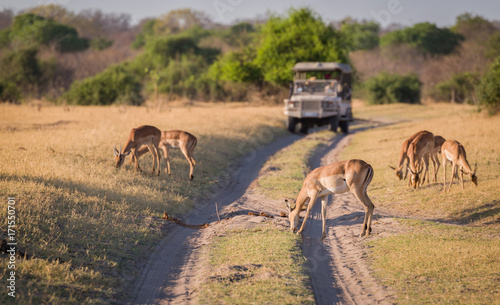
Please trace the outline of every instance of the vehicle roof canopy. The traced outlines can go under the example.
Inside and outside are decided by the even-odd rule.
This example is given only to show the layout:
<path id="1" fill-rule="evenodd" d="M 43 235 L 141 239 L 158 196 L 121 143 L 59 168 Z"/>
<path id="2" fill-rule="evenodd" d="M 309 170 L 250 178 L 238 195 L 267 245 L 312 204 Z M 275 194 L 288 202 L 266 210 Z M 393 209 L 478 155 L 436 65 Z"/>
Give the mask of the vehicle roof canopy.
<path id="1" fill-rule="evenodd" d="M 329 62 L 299 62 L 291 69 L 296 72 L 320 71 L 329 71 L 340 70 L 344 73 L 352 73 L 352 69 L 351 69 L 350 65 L 341 63 Z"/>

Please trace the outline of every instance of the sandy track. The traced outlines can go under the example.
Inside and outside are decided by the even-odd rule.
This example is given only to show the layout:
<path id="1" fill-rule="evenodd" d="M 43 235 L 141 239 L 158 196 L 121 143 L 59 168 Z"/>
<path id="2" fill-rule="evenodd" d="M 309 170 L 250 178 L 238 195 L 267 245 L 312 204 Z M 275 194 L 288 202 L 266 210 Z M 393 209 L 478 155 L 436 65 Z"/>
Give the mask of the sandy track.
<path id="1" fill-rule="evenodd" d="M 368 265 L 366 254 L 367 248 L 364 241 L 371 238 L 377 238 L 397 227 L 397 223 L 390 217 L 385 217 L 375 209 L 372 237 L 360 238 L 364 216 L 364 206 L 350 193 L 329 196 L 327 214 L 327 237 L 321 242 L 321 205 L 318 201 L 311 211 L 306 228 L 303 233 L 303 251 L 310 264 L 312 282 L 317 304 L 393 304 L 392 294 L 386 287 L 379 285 L 373 276 Z M 338 156 L 344 147 L 348 145 L 352 138 L 352 134 L 347 136 L 339 135 L 324 149 L 318 152 L 311 160 L 313 168 L 326 165 L 339 160 Z"/>
<path id="2" fill-rule="evenodd" d="M 150 257 L 140 277 L 134 285 L 129 304 L 196 304 L 197 287 L 203 273 L 202 266 L 206 256 L 204 245 L 209 244 L 213 237 L 229 228 L 258 226 L 265 222 L 270 222 L 288 228 L 288 220 L 277 217 L 284 208 L 283 204 L 265 198 L 255 192 L 252 182 L 256 180 L 263 164 L 268 157 L 302 137 L 290 135 L 256 151 L 244 160 L 239 168 L 231 174 L 230 182 L 218 195 L 184 220 L 188 223 L 197 224 L 208 222 L 213 224 L 207 229 L 198 230 L 172 225 L 168 237 L 162 240 Z M 320 204 L 316 202 L 303 235 L 303 251 L 308 260 L 313 288 L 317 304 L 392 304 L 391 293 L 387 288 L 379 285 L 373 277 L 367 264 L 365 238 L 358 237 L 361 230 L 364 212 L 362 204 L 357 201 L 352 194 L 344 194 L 329 198 L 329 208 L 327 214 L 327 237 L 321 242 L 321 223 Z M 327 147 L 316 153 L 310 161 L 313 168 L 336 161 L 339 153 L 350 141 L 353 135 L 338 135 Z M 389 217 L 384 217 L 376 208 L 375 213 L 372 239 L 383 235 L 398 225 Z M 273 219 L 243 215 L 250 211 L 264 211 L 276 217 Z M 217 218 L 213 202 L 218 202 L 221 219 L 232 216 L 232 219 L 215 224 Z"/>
<path id="3" fill-rule="evenodd" d="M 195 230 L 179 226 L 173 225 L 167 235 L 155 248 L 141 274 L 134 284 L 128 304 L 186 304 L 193 303 L 193 293 L 198 274 L 197 265 L 200 260 L 202 246 L 211 239 L 206 235 L 215 234 L 218 226 L 214 225 L 210 229 L 200 230 Z M 263 164 L 269 157 L 281 149 L 289 145 L 302 137 L 295 135 L 290 135 L 279 139 L 264 148 L 257 149 L 242 160 L 241 165 L 231 173 L 228 183 L 218 195 L 199 207 L 183 221 L 193 224 L 210 223 L 218 221 L 213 202 L 217 202 L 222 216 L 237 209 L 241 209 L 246 200 L 244 195 L 252 182 L 256 179 Z"/>

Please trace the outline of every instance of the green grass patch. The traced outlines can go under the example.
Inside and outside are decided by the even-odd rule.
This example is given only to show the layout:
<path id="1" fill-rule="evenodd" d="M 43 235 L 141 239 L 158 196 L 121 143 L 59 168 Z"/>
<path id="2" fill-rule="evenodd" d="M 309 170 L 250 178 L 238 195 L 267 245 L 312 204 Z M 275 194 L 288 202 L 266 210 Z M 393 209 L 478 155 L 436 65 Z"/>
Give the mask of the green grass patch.
<path id="1" fill-rule="evenodd" d="M 415 220 L 401 220 L 401 224 L 409 227 L 409 232 L 381 239 L 370 241 L 370 256 L 373 260 L 373 266 L 383 283 L 396 289 L 398 298 L 397 304 L 497 304 L 500 291 L 498 284 L 500 265 L 500 243 L 498 239 L 499 229 L 470 227 L 463 227 L 452 225 L 437 224 Z"/>
<path id="2" fill-rule="evenodd" d="M 209 272 L 207 281 L 201 286 L 199 300 L 200 304 L 270 304 L 278 302 L 282 304 L 314 304 L 314 297 L 305 266 L 305 260 L 301 253 L 299 236 L 269 226 L 261 229 L 229 231 L 222 236 L 216 238 L 210 246 L 209 255 Z"/>
<path id="3" fill-rule="evenodd" d="M 284 197 L 295 198 L 298 194 L 302 186 L 304 178 L 310 172 L 309 159 L 316 150 L 323 146 L 327 145 L 337 134 L 325 130 L 307 136 L 273 155 L 264 165 L 259 177 L 258 184 L 259 190 L 266 195 L 273 199 L 279 199 Z"/>

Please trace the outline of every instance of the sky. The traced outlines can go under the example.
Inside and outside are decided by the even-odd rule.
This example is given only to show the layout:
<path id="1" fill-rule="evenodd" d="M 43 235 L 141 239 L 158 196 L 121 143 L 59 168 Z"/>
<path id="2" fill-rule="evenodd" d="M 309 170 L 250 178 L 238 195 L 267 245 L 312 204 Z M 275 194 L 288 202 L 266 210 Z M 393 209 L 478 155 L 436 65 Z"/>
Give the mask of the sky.
<path id="1" fill-rule="evenodd" d="M 490 20 L 500 19 L 500 1 L 496 0 L 360 0 L 291 0 L 287 1 L 281 0 L 128 0 L 100 0 L 0 0 L 0 10 L 7 8 L 17 12 L 21 10 L 40 5 L 53 4 L 59 4 L 71 11 L 78 12 L 84 9 L 100 9 L 107 13 L 126 13 L 131 15 L 133 24 L 138 23 L 143 18 L 160 16 L 174 9 L 187 8 L 203 11 L 215 21 L 225 24 L 231 23 L 236 20 L 249 19 L 259 16 L 265 16 L 266 13 L 270 12 L 282 15 L 291 7 L 309 7 L 322 16 L 324 22 L 339 21 L 347 17 L 377 21 L 384 27 L 392 23 L 398 23 L 408 25 L 426 21 L 434 23 L 441 27 L 454 25 L 456 16 L 465 12 L 480 15 Z"/>

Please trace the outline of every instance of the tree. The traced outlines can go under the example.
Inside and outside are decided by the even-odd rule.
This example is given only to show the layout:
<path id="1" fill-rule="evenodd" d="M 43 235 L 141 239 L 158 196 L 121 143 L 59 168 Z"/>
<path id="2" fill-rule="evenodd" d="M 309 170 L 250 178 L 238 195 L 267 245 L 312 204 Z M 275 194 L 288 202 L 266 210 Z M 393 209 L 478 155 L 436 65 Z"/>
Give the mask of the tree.
<path id="1" fill-rule="evenodd" d="M 426 22 L 416 24 L 412 27 L 401 30 L 390 32 L 382 36 L 380 42 L 381 46 L 390 46 L 405 43 L 415 47 L 424 53 L 432 56 L 440 54 L 450 54 L 457 48 L 464 39 L 462 35 L 454 32 L 447 28 L 440 28 L 433 24 Z"/>
<path id="2" fill-rule="evenodd" d="M 332 61 L 348 63 L 347 50 L 346 46 L 342 43 L 339 33 L 332 27 L 327 25 L 322 21 L 321 17 L 308 8 L 303 8 L 299 9 L 290 9 L 287 17 L 271 16 L 269 20 L 262 28 L 261 38 L 257 48 L 257 53 L 254 64 L 262 70 L 264 80 L 273 84 L 283 86 L 289 83 L 292 79 L 291 69 L 297 62 L 304 61 Z"/>
<path id="3" fill-rule="evenodd" d="M 498 31 L 494 24 L 489 21 L 478 15 L 473 15 L 470 13 L 465 13 L 457 16 L 455 25 L 451 29 L 457 33 L 462 34 L 467 40 L 471 40 L 482 41 L 487 40 L 489 36 Z"/>
<path id="4" fill-rule="evenodd" d="M 373 104 L 407 103 L 419 103 L 420 99 L 421 83 L 416 74 L 400 75 L 390 74 L 383 72 L 378 75 L 367 80 L 365 85 L 369 93 L 369 102 Z"/>
<path id="5" fill-rule="evenodd" d="M 54 45 L 61 52 L 69 52 L 85 50 L 89 47 L 89 43 L 88 39 L 78 37 L 78 33 L 74 28 L 58 23 L 51 19 L 50 19 L 30 13 L 15 16 L 9 35 L 9 43 L 17 46 L 26 47 L 45 45 L 45 46 Z"/>
<path id="6" fill-rule="evenodd" d="M 500 57 L 497 57 L 493 63 L 492 63 L 487 72 L 482 79 L 478 87 L 478 97 L 479 101 L 488 111 L 491 115 L 498 113 L 500 110 Z"/>
<path id="7" fill-rule="evenodd" d="M 379 24 L 373 21 L 367 21 L 359 22 L 351 18 L 347 18 L 341 21 L 340 28 L 340 32 L 342 35 L 344 40 L 347 44 L 350 51 L 359 50 L 367 50 L 375 48 L 379 45 L 379 36 L 380 28 Z"/>
<path id="8" fill-rule="evenodd" d="M 191 28 L 195 26 L 200 26 L 205 28 L 209 26 L 211 22 L 209 18 L 206 14 L 202 12 L 189 9 L 179 9 L 177 10 L 172 10 L 167 14 L 160 17 L 154 25 L 154 30 L 156 35 L 161 35 L 176 34 Z"/>

